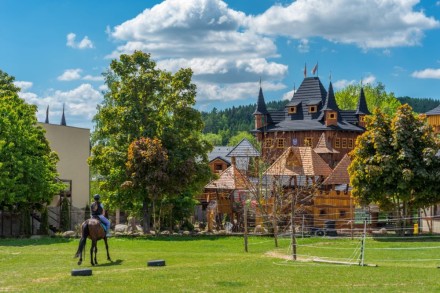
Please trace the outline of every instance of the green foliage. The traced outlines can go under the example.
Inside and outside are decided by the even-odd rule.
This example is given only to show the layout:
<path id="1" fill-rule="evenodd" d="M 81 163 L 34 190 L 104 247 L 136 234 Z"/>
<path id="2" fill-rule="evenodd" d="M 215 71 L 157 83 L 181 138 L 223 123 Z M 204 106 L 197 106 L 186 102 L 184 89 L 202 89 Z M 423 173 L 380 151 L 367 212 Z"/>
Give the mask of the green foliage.
<path id="1" fill-rule="evenodd" d="M 241 131 L 229 139 L 228 146 L 235 146 L 239 143 L 244 139 L 247 139 L 254 147 L 258 148 L 259 146 L 259 145 L 255 137 L 250 133 L 246 131 Z"/>
<path id="2" fill-rule="evenodd" d="M 60 214 L 60 227 L 62 231 L 66 231 L 70 230 L 71 221 L 70 216 L 70 204 L 68 199 L 66 198 L 68 197 L 62 197 L 60 209 L 61 209 Z"/>
<path id="3" fill-rule="evenodd" d="M 48 214 L 48 210 L 46 205 L 42 207 L 41 214 L 41 219 L 40 223 L 39 234 L 43 235 L 47 235 L 49 231 Z"/>
<path id="4" fill-rule="evenodd" d="M 385 85 L 380 82 L 375 85 L 368 84 L 363 86 L 365 96 L 367 103 L 368 109 L 372 112 L 377 108 L 381 109 L 381 111 L 388 115 L 392 115 L 396 112 L 397 108 L 401 105 L 399 101 L 392 92 L 388 93 L 385 89 Z M 348 85 L 348 86 L 336 92 L 335 96 L 338 106 L 342 110 L 352 110 L 356 109 L 359 98 L 360 93 L 361 85 Z"/>
<path id="5" fill-rule="evenodd" d="M 88 203 L 87 203 L 84 209 L 84 221 L 88 219 L 90 219 L 91 215 L 90 207 Z"/>
<path id="6" fill-rule="evenodd" d="M 352 161 L 349 167 L 350 181 L 353 188 L 352 194 L 365 204 L 376 202 L 384 208 L 392 209 L 408 215 L 412 209 L 425 207 L 438 202 L 440 191 L 437 186 L 440 178 L 439 166 L 439 158 L 435 156 L 440 147 L 438 140 L 434 137 L 431 128 L 427 123 L 424 115 L 415 115 L 409 105 L 402 105 L 398 109 L 393 119 L 376 108 L 374 115 L 367 121 L 367 131 L 358 138 L 355 149 L 351 153 Z"/>
<path id="7" fill-rule="evenodd" d="M 22 99 L 18 97 L 17 89 L 12 83 L 14 78 L 9 76 L 0 70 L 0 189 L 0 206 L 10 205 L 21 206 L 28 206 L 41 205 L 50 202 L 55 194 L 59 193 L 64 187 L 61 183 L 56 183 L 55 178 L 57 177 L 56 168 L 56 164 L 58 160 L 58 156 L 50 150 L 49 144 L 44 135 L 44 131 L 41 127 L 37 125 L 36 113 L 37 109 L 36 106 L 27 104 Z"/>
<path id="8" fill-rule="evenodd" d="M 219 110 L 215 108 L 210 112 L 202 112 L 202 118 L 205 126 L 203 131 L 206 135 L 210 133 L 220 135 L 222 140 L 219 144 L 217 140 L 215 145 L 227 145 L 231 137 L 232 137 L 243 131 L 247 132 L 254 129 L 254 118 L 253 113 L 257 105 L 251 104 L 247 105 L 229 108 L 223 110 Z M 267 108 L 271 110 L 276 110 L 283 109 L 288 101 L 286 99 L 281 101 L 272 101 L 267 103 Z"/>
<path id="9" fill-rule="evenodd" d="M 14 85 L 15 78 L 0 70 L 0 97 L 8 96 L 16 94 L 20 91 L 20 89 Z"/>
<path id="10" fill-rule="evenodd" d="M 31 235 L 32 233 L 31 214 L 31 210 L 29 206 L 21 206 L 19 212 L 20 210 L 20 234 L 23 235 Z"/>
<path id="11" fill-rule="evenodd" d="M 209 133 L 205 133 L 207 134 L 203 134 L 203 139 L 210 143 L 211 145 L 216 146 L 220 146 L 224 143 L 223 142 L 221 134 Z"/>
<path id="12" fill-rule="evenodd" d="M 161 195 L 175 196 L 188 191 L 193 194 L 199 191 L 208 180 L 209 174 L 207 163 L 207 153 L 211 146 L 208 142 L 203 140 L 201 136 L 203 125 L 200 113 L 191 107 L 195 105 L 196 86 L 191 82 L 192 74 L 191 69 L 181 69 L 174 74 L 156 68 L 156 64 L 149 55 L 138 51 L 131 55 L 121 55 L 119 59 L 111 62 L 109 71 L 105 73 L 105 78 L 109 91 L 105 94 L 103 103 L 98 106 L 98 111 L 94 119 L 96 126 L 92 138 L 92 156 L 89 161 L 95 173 L 102 179 L 100 187 L 108 196 L 109 203 L 134 212 L 141 207 L 145 208 L 145 203 L 153 196 L 148 192 L 143 192 L 138 188 L 121 188 L 124 182 L 132 181 L 131 173 L 126 170 L 129 145 L 142 137 L 151 139 L 158 138 L 168 155 L 167 172 L 167 186 L 161 186 Z"/>
<path id="13" fill-rule="evenodd" d="M 398 99 L 401 103 L 402 104 L 406 104 L 410 105 L 413 109 L 414 112 L 419 113 L 425 113 L 439 106 L 440 102 L 436 100 L 429 98 L 413 98 L 406 96 L 404 97 L 399 97 Z"/>

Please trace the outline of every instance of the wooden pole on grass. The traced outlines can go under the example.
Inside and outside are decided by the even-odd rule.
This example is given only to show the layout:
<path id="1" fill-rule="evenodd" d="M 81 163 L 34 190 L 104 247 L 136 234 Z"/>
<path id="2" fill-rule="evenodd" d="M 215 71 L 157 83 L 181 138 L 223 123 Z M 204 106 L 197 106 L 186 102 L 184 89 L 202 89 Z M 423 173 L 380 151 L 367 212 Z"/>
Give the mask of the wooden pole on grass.
<path id="1" fill-rule="evenodd" d="M 248 231 L 247 214 L 247 203 L 245 200 L 244 205 L 244 240 L 245 252 L 248 252 Z"/>

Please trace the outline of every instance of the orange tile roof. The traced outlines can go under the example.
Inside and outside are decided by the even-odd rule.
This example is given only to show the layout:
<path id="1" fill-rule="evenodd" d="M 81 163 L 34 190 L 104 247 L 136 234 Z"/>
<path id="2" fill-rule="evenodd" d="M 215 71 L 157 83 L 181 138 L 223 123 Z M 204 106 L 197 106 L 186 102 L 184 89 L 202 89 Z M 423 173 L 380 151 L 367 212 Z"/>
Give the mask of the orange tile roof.
<path id="1" fill-rule="evenodd" d="M 348 168 L 351 162 L 350 158 L 347 153 L 337 165 L 331 174 L 324 180 L 323 184 L 326 185 L 330 185 L 349 184 L 350 182 Z"/>
<path id="2" fill-rule="evenodd" d="M 314 149 L 315 152 L 319 154 L 320 153 L 339 153 L 339 151 L 335 150 L 327 140 L 324 133 L 322 133 L 319 140 L 317 145 Z"/>
<path id="3" fill-rule="evenodd" d="M 251 184 L 247 178 L 243 175 L 241 173 L 234 165 L 232 165 L 221 173 L 218 179 L 212 181 L 204 187 L 206 188 L 231 190 L 242 189 L 250 189 Z"/>
<path id="4" fill-rule="evenodd" d="M 267 170 L 264 174 L 269 175 L 298 176 L 322 176 L 326 177 L 331 174 L 332 170 L 324 160 L 310 147 L 289 147 L 284 152 Z"/>

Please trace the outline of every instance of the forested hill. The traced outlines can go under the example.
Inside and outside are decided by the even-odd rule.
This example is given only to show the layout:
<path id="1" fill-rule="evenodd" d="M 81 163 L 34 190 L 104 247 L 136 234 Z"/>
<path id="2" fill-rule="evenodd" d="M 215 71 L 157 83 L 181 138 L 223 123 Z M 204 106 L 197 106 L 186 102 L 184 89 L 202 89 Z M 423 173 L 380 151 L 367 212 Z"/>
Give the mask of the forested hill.
<path id="1" fill-rule="evenodd" d="M 217 110 L 215 107 L 210 113 L 202 112 L 203 122 L 204 120 L 205 126 L 204 133 L 215 133 L 228 132 L 232 135 L 240 131 L 248 131 L 254 128 L 254 118 L 253 113 L 256 107 L 256 104 L 252 104 L 248 105 L 229 108 L 222 110 Z M 285 100 L 283 101 L 273 101 L 266 104 L 268 110 L 275 110 L 282 109 L 289 100 Z"/>
<path id="2" fill-rule="evenodd" d="M 210 113 L 202 112 L 202 115 L 205 125 L 204 133 L 209 133 L 222 134 L 223 136 L 230 137 L 241 131 L 249 131 L 254 129 L 254 120 L 253 113 L 257 105 L 253 104 L 229 108 L 222 110 L 217 110 L 215 107 Z M 408 103 L 416 113 L 424 113 L 440 105 L 440 101 L 428 98 L 399 97 L 398 100 L 402 103 Z M 268 110 L 275 110 L 282 109 L 288 101 L 287 99 L 282 101 L 272 101 L 267 103 Z"/>
<path id="3" fill-rule="evenodd" d="M 425 113 L 435 108 L 440 105 L 440 101 L 429 98 L 413 98 L 405 96 L 406 97 L 399 97 L 398 100 L 403 104 L 407 103 L 412 107 L 414 112 L 419 113 Z"/>

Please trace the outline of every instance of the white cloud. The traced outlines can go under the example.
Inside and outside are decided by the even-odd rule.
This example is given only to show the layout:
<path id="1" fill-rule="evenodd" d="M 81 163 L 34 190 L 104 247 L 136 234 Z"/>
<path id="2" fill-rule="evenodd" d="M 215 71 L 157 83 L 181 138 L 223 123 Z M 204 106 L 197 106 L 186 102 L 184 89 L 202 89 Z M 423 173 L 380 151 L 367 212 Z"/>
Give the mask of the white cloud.
<path id="1" fill-rule="evenodd" d="M 412 46 L 420 44 L 425 30 L 436 28 L 440 26 L 440 22 L 432 17 L 428 17 L 424 12 L 415 10 L 415 6 L 421 1 L 417 0 L 373 0 L 369 1 L 361 0 L 298 0 L 286 6 L 275 5 L 262 14 L 249 19 L 249 24 L 255 32 L 276 36 L 282 35 L 297 39 L 320 37 L 336 43 L 354 44 L 362 48 L 385 48 L 401 46 Z"/>
<path id="2" fill-rule="evenodd" d="M 14 85 L 20 88 L 22 92 L 24 92 L 31 88 L 33 85 L 33 83 L 28 81 L 16 81 L 15 80 Z"/>
<path id="3" fill-rule="evenodd" d="M 245 86 L 253 83 L 261 78 L 276 84 L 287 74 L 287 66 L 279 63 L 274 59 L 268 62 L 268 58 L 278 58 L 277 49 L 273 39 L 258 34 L 249 30 L 247 24 L 250 18 L 243 13 L 229 8 L 226 3 L 220 0 L 166 0 L 144 11 L 136 17 L 121 24 L 108 31 L 112 38 L 123 43 L 108 57 L 116 58 L 122 53 L 131 53 L 136 50 L 141 50 L 152 54 L 153 59 L 157 60 L 159 68 L 169 70 L 174 72 L 183 67 L 191 67 L 194 72 L 194 81 L 198 87 L 198 98 L 204 100 L 218 99 L 231 100 L 246 96 L 250 89 L 241 92 L 238 85 Z M 225 89 L 233 89 L 238 93 L 228 93 Z"/>
<path id="4" fill-rule="evenodd" d="M 422 70 L 418 71 L 414 71 L 411 75 L 412 77 L 422 79 L 440 79 L 440 69 L 436 69 L 429 68 Z"/>
<path id="5" fill-rule="evenodd" d="M 66 45 L 69 47 L 80 49 L 94 48 L 94 45 L 92 41 L 86 35 L 81 41 L 77 42 L 76 41 L 76 34 L 72 33 L 69 33 L 67 36 L 67 40 Z"/>
<path id="6" fill-rule="evenodd" d="M 57 77 L 58 80 L 63 81 L 68 81 L 77 80 L 81 78 L 81 74 L 82 70 L 80 69 L 66 69 L 63 74 Z"/>
<path id="7" fill-rule="evenodd" d="M 293 90 L 289 91 L 284 94 L 283 95 L 282 100 L 291 100 L 295 92 L 296 91 Z"/>
<path id="8" fill-rule="evenodd" d="M 196 101 L 201 104 L 202 108 L 205 103 L 216 101 L 220 101 L 229 100 L 227 101 L 239 100 L 251 97 L 257 97 L 258 95 L 259 86 L 258 82 L 248 82 L 229 84 L 217 84 L 201 82 L 197 84 L 197 98 L 200 100 Z M 281 90 L 285 88 L 285 85 L 281 83 L 277 83 L 263 82 L 262 87 L 264 92 Z"/>
<path id="9" fill-rule="evenodd" d="M 376 81 L 376 77 L 374 75 L 370 75 L 362 79 L 362 84 L 374 84 Z"/>
<path id="10" fill-rule="evenodd" d="M 68 91 L 53 90 L 43 96 L 39 96 L 33 92 L 21 91 L 18 95 L 27 102 L 31 104 L 37 105 L 38 109 L 37 117 L 39 121 L 45 121 L 46 109 L 48 105 L 50 107 L 49 116 L 49 122 L 55 124 L 60 122 L 62 113 L 63 103 L 65 106 L 65 110 L 67 125 L 71 125 L 90 128 L 92 119 L 96 112 L 96 106 L 102 102 L 102 94 L 91 85 L 86 83 Z"/>
<path id="11" fill-rule="evenodd" d="M 368 75 L 368 76 L 362 79 L 361 81 L 353 80 L 342 79 L 335 82 L 333 82 L 333 87 L 338 90 L 342 89 L 350 85 L 360 84 L 358 83 L 360 83 L 364 85 L 369 84 L 374 84 L 376 81 L 376 77 L 373 75 Z"/>
<path id="12" fill-rule="evenodd" d="M 99 76 L 85 75 L 86 76 L 82 77 L 83 80 L 92 81 L 103 81 L 104 79 L 104 77 L 103 76 Z"/>
<path id="13" fill-rule="evenodd" d="M 301 39 L 299 42 L 298 48 L 297 46 L 299 52 L 302 53 L 308 53 L 310 48 L 308 39 Z"/>
<path id="14" fill-rule="evenodd" d="M 103 81 L 104 77 L 101 75 L 96 76 L 90 75 L 81 76 L 82 71 L 83 70 L 78 68 L 76 69 L 68 69 L 64 71 L 62 75 L 58 76 L 57 79 L 61 81 L 67 81 L 80 80 L 80 79 L 88 81 Z"/>
<path id="15" fill-rule="evenodd" d="M 335 89 L 341 89 L 346 87 L 350 85 L 356 84 L 358 82 L 355 80 L 350 80 L 343 79 L 332 83 Z"/>

